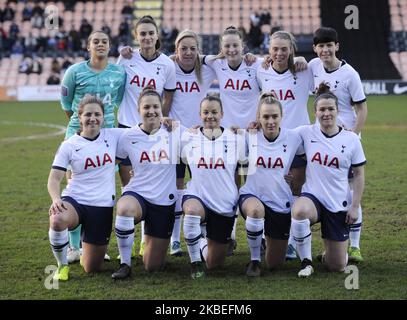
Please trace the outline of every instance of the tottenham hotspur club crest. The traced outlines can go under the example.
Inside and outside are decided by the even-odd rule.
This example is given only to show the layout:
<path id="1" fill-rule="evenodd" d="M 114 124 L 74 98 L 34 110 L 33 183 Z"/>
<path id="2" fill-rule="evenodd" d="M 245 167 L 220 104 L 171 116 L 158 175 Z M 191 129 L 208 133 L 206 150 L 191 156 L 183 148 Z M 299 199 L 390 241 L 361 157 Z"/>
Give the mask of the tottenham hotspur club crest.
<path id="1" fill-rule="evenodd" d="M 344 153 L 346 146 L 344 145 L 342 145 L 342 148 L 341 153 Z"/>
<path id="2" fill-rule="evenodd" d="M 283 152 L 286 152 L 287 145 L 284 145 L 283 143 L 283 148 L 284 148 Z"/>
<path id="3" fill-rule="evenodd" d="M 157 67 L 157 71 L 156 73 L 158 76 L 161 69 L 160 67 Z"/>
<path id="4" fill-rule="evenodd" d="M 108 141 L 106 140 L 104 140 L 104 141 L 106 145 L 106 147 L 109 147 Z"/>

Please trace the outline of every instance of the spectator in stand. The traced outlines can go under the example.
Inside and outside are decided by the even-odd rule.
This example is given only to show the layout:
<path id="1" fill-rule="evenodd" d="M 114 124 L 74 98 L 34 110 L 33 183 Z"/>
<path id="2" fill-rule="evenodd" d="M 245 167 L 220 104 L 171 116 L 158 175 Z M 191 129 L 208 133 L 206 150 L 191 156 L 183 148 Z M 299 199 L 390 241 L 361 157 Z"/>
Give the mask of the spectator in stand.
<path id="1" fill-rule="evenodd" d="M 57 43 L 57 48 L 58 52 L 64 52 L 67 48 L 67 36 L 65 30 L 62 28 L 61 27 L 56 35 Z"/>
<path id="2" fill-rule="evenodd" d="M 87 20 L 88 19 L 82 19 L 82 20 L 79 32 L 80 36 L 81 39 L 85 39 L 86 40 L 92 32 L 93 28 L 92 27 Z"/>
<path id="3" fill-rule="evenodd" d="M 81 36 L 79 32 L 75 28 L 75 27 L 73 23 L 72 26 L 71 30 L 68 35 L 68 46 L 73 52 L 77 52 L 80 51 L 81 47 L 81 42 L 80 40 Z"/>
<path id="4" fill-rule="evenodd" d="M 258 13 L 258 12 L 254 11 L 256 12 L 250 14 L 250 19 L 252 27 L 253 26 L 259 26 L 260 21 L 260 17 Z"/>
<path id="5" fill-rule="evenodd" d="M 125 18 L 123 18 L 121 23 L 119 26 L 118 36 L 119 36 L 121 42 L 127 43 L 127 40 L 131 37 L 131 33 L 130 26 L 127 19 Z"/>
<path id="6" fill-rule="evenodd" d="M 17 40 L 20 30 L 18 25 L 14 22 L 11 23 L 9 30 L 9 39 L 13 42 Z"/>
<path id="7" fill-rule="evenodd" d="M 261 27 L 263 25 L 271 25 L 271 21 L 270 8 L 263 8 L 261 13 L 260 16 L 259 26 Z"/>
<path id="8" fill-rule="evenodd" d="M 27 75 L 31 73 L 32 69 L 32 64 L 33 62 L 31 57 L 27 56 L 21 61 L 21 62 L 19 66 L 19 73 L 23 73 L 27 74 Z"/>
<path id="9" fill-rule="evenodd" d="M 47 85 L 56 85 L 60 84 L 60 78 L 58 73 L 54 73 L 55 72 L 51 73 L 51 74 L 47 80 Z"/>
<path id="10" fill-rule="evenodd" d="M 133 1 L 128 1 L 128 2 L 123 8 L 121 12 L 121 14 L 126 18 L 124 19 L 128 19 L 132 20 L 134 18 L 133 13 Z"/>
<path id="11" fill-rule="evenodd" d="M 52 61 L 51 66 L 51 70 L 54 74 L 55 73 L 59 74 L 61 70 L 61 67 L 59 62 L 57 58 L 54 58 Z"/>
<path id="12" fill-rule="evenodd" d="M 47 48 L 48 35 L 48 30 L 44 29 L 43 28 L 40 32 L 40 35 L 38 39 L 37 40 L 37 53 L 41 53 L 45 52 Z"/>
<path id="13" fill-rule="evenodd" d="M 23 54 L 24 50 L 24 48 L 21 39 L 17 39 L 14 43 L 14 41 L 12 42 L 13 44 L 11 48 L 11 55 L 14 56 L 19 56 Z"/>
<path id="14" fill-rule="evenodd" d="M 65 0 L 64 2 L 63 0 L 65 7 L 65 11 L 74 11 L 74 8 L 77 1 L 75 0 Z"/>
<path id="15" fill-rule="evenodd" d="M 55 52 L 57 49 L 57 40 L 55 35 L 51 35 L 47 38 L 47 42 L 46 47 L 47 45 L 46 51 L 51 52 Z"/>
<path id="16" fill-rule="evenodd" d="M 2 21 L 13 21 L 15 16 L 15 10 L 12 8 L 11 7 L 9 3 L 7 2 L 3 11 L 2 12 Z"/>
<path id="17" fill-rule="evenodd" d="M 27 3 L 24 7 L 22 13 L 22 20 L 25 21 L 30 21 L 33 15 L 33 7 L 31 3 Z"/>
<path id="18" fill-rule="evenodd" d="M 105 20 L 103 20 L 101 30 L 102 31 L 108 35 L 110 38 L 111 34 L 111 29 Z"/>
<path id="19" fill-rule="evenodd" d="M 259 48 L 263 41 L 263 35 L 259 26 L 258 25 L 251 22 L 250 29 L 248 37 L 248 43 L 250 48 L 253 49 Z"/>
<path id="20" fill-rule="evenodd" d="M 33 28 L 37 28 L 40 29 L 43 27 L 44 21 L 43 16 L 36 12 L 32 17 L 31 20 L 31 24 Z"/>
<path id="21" fill-rule="evenodd" d="M 62 64 L 61 71 L 63 73 L 65 73 L 66 69 L 67 69 L 74 63 L 70 60 L 72 59 L 68 56 L 69 57 L 66 57 Z"/>
<path id="22" fill-rule="evenodd" d="M 31 73 L 40 74 L 42 73 L 42 63 L 41 63 L 39 58 L 34 58 L 32 62 L 32 68 Z"/>
<path id="23" fill-rule="evenodd" d="M 41 3 L 36 3 L 32 11 L 32 15 L 36 15 L 34 14 L 38 13 L 38 15 L 43 16 L 44 12 L 43 4 Z"/>
<path id="24" fill-rule="evenodd" d="M 36 51 L 37 47 L 37 38 L 35 38 L 32 34 L 32 32 L 29 32 L 28 36 L 24 39 L 24 43 L 25 51 L 26 54 L 31 54 Z"/>

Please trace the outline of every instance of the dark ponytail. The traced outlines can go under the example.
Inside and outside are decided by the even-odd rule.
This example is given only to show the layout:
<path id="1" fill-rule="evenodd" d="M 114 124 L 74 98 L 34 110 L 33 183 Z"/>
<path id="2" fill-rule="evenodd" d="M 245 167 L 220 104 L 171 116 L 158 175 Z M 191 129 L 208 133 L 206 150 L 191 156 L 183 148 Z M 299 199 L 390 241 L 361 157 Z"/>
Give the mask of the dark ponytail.
<path id="1" fill-rule="evenodd" d="M 314 102 L 314 109 L 315 111 L 319 100 L 324 99 L 333 99 L 335 102 L 335 104 L 338 111 L 338 100 L 337 96 L 330 91 L 330 86 L 325 82 L 321 82 L 317 89 L 315 93 L 316 96 Z"/>

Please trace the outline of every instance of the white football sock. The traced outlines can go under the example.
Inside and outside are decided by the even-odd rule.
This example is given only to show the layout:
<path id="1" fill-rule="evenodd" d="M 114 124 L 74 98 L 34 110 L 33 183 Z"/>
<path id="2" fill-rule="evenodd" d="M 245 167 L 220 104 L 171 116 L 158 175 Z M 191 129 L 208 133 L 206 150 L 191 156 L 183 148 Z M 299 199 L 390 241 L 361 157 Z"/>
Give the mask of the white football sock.
<path id="1" fill-rule="evenodd" d="M 264 226 L 264 218 L 253 218 L 248 216 L 246 219 L 246 230 L 248 243 L 250 250 L 251 256 L 251 260 L 261 261 L 261 248 L 262 238 Z"/>
<path id="2" fill-rule="evenodd" d="M 131 251 L 135 236 L 134 221 L 134 217 L 116 216 L 115 229 L 118 247 L 120 255 L 121 263 L 126 263 L 129 267 L 131 264 Z"/>
<path id="3" fill-rule="evenodd" d="M 310 225 L 310 219 L 301 220 L 297 220 L 293 218 L 292 219 L 291 227 L 293 232 L 293 236 L 296 242 L 296 249 L 302 262 L 306 258 L 312 261 L 312 251 L 311 247 L 312 243 L 312 235 Z"/>
<path id="4" fill-rule="evenodd" d="M 185 241 L 186 242 L 191 262 L 201 261 L 200 250 L 201 229 L 200 227 L 201 217 L 192 215 L 185 215 L 184 220 L 183 228 Z"/>
<path id="5" fill-rule="evenodd" d="M 359 206 L 358 211 L 358 218 L 355 224 L 350 225 L 350 232 L 349 236 L 350 244 L 351 247 L 360 248 L 360 241 L 362 222 L 362 211 L 361 206 Z"/>
<path id="6" fill-rule="evenodd" d="M 68 265 L 67 256 L 67 252 L 69 241 L 68 229 L 67 229 L 60 231 L 56 231 L 50 228 L 49 231 L 49 238 L 52 249 L 52 251 L 57 261 L 58 265 L 59 266 L 64 265 Z"/>

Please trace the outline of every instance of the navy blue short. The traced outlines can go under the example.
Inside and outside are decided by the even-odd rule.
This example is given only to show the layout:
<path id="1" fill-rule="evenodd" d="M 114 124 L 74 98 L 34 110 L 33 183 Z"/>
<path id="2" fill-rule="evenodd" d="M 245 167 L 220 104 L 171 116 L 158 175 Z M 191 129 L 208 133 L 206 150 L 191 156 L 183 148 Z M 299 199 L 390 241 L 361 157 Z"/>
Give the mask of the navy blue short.
<path id="1" fill-rule="evenodd" d="M 165 206 L 157 205 L 151 203 L 145 199 L 140 195 L 134 192 L 130 191 L 126 191 L 121 195 L 123 196 L 127 195 L 132 196 L 137 199 L 142 209 L 142 217 L 141 219 L 145 221 L 144 231 L 145 235 L 163 239 L 168 239 L 171 237 L 175 219 L 175 203 L 169 206 Z"/>
<path id="2" fill-rule="evenodd" d="M 206 225 L 207 238 L 211 240 L 215 241 L 219 243 L 226 244 L 231 240 L 231 234 L 236 216 L 228 217 L 222 215 L 208 208 L 199 197 L 192 195 L 184 195 L 182 201 L 182 205 L 189 199 L 195 199 L 199 201 L 202 205 L 204 209 L 205 213 L 205 220 L 203 221 Z"/>
<path id="3" fill-rule="evenodd" d="M 295 155 L 290 168 L 298 168 L 305 167 L 307 163 L 307 161 L 300 156 L 296 155 Z"/>
<path id="4" fill-rule="evenodd" d="M 96 245 L 108 245 L 110 238 L 112 229 L 113 215 L 113 207 L 100 207 L 84 205 L 79 203 L 71 197 L 67 196 L 63 196 L 61 199 L 71 204 L 75 209 L 77 213 L 79 218 L 79 222 L 82 226 L 81 233 L 81 238 L 83 242 Z"/>
<path id="5" fill-rule="evenodd" d="M 130 160 L 128 156 L 127 158 L 123 159 L 119 164 L 119 166 L 130 166 L 132 165 Z M 119 123 L 118 124 L 118 128 L 130 128 L 129 126 L 123 125 Z"/>
<path id="6" fill-rule="evenodd" d="M 321 230 L 322 238 L 325 239 L 342 242 L 348 240 L 349 236 L 350 228 L 349 224 L 346 223 L 346 219 L 347 211 L 331 212 L 323 206 L 319 200 L 313 195 L 309 193 L 301 193 L 301 196 L 309 198 L 314 204 L 317 210 L 318 218 L 317 222 L 321 222 Z"/>
<path id="7" fill-rule="evenodd" d="M 244 194 L 239 196 L 239 209 L 243 217 L 243 218 L 247 219 L 243 214 L 242 208 L 244 201 L 251 197 L 255 197 L 257 199 L 263 204 L 265 211 L 265 219 L 264 230 L 264 234 L 272 239 L 281 240 L 288 240 L 290 231 L 291 223 L 291 213 L 280 213 L 276 212 L 269 207 L 257 197 L 251 194 Z"/>

